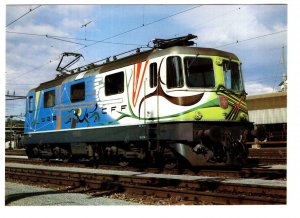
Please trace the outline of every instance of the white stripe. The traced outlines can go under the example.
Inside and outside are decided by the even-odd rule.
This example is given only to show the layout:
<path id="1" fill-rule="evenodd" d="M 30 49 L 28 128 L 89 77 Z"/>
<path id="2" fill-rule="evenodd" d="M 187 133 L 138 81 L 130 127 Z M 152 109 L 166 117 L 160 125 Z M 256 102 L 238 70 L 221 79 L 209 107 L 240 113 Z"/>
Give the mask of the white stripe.
<path id="1" fill-rule="evenodd" d="M 104 87 L 104 84 L 94 84 L 96 90 Z"/>
<path id="2" fill-rule="evenodd" d="M 103 77 L 98 77 L 96 76 L 94 80 L 95 82 L 99 82 L 103 81 Z"/>
<path id="3" fill-rule="evenodd" d="M 97 102 L 99 106 L 101 105 L 112 104 L 123 103 L 123 99 L 121 98 L 117 99 L 113 99 L 107 100 L 101 100 Z"/>
<path id="4" fill-rule="evenodd" d="M 75 80 L 79 80 L 79 79 L 83 78 L 86 72 L 81 72 L 83 73 L 78 74 L 75 79 Z"/>
<path id="5" fill-rule="evenodd" d="M 46 131 L 32 132 L 27 132 L 24 134 L 37 134 L 42 133 L 59 132 L 71 131 L 78 130 L 83 130 L 96 129 L 111 128 L 118 127 L 135 126 L 144 125 L 144 123 L 140 122 L 142 123 L 130 124 L 131 125 L 127 124 L 111 125 L 100 126 L 90 127 L 86 127 L 70 129 L 53 130 Z"/>

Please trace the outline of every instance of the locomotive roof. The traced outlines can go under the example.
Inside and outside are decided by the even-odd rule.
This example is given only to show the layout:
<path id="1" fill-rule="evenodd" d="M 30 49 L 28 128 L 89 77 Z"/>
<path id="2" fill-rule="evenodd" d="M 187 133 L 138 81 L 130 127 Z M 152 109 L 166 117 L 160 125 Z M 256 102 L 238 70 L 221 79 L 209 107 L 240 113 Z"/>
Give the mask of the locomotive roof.
<path id="1" fill-rule="evenodd" d="M 190 55 L 199 55 L 216 56 L 220 56 L 226 58 L 235 60 L 239 60 L 235 54 L 215 49 L 209 48 L 190 47 L 180 46 L 174 46 L 169 48 L 163 49 L 154 49 L 138 53 L 119 59 L 106 63 L 100 65 L 96 65 L 91 69 L 81 71 L 62 77 L 57 78 L 53 80 L 42 83 L 36 88 L 30 91 L 38 91 L 60 85 L 65 82 L 69 81 L 73 81 L 81 72 L 86 72 L 84 76 L 85 77 L 96 74 L 101 73 L 107 72 L 112 70 L 128 66 L 136 63 L 155 58 L 167 55 L 185 54 Z"/>

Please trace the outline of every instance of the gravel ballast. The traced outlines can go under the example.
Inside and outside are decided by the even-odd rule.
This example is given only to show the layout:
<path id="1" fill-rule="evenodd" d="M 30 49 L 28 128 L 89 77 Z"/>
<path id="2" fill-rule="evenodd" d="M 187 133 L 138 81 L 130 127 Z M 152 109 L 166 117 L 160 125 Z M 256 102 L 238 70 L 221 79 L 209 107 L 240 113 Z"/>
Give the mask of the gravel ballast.
<path id="1" fill-rule="evenodd" d="M 76 193 L 70 193 L 65 190 L 56 190 L 47 188 L 39 187 L 17 183 L 9 182 L 5 182 L 5 205 L 8 206 L 55 206 L 76 205 L 96 205 L 100 206 L 109 205 L 139 205 L 139 204 L 122 200 L 108 198 L 98 197 L 94 197 L 86 194 Z"/>

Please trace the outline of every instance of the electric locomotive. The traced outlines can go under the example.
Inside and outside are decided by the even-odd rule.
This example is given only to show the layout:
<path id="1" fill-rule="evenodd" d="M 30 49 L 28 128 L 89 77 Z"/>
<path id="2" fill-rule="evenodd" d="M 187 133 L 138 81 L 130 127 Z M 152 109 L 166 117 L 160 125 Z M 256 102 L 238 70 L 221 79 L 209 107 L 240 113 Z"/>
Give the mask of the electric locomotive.
<path id="1" fill-rule="evenodd" d="M 120 58 L 107 59 L 101 64 L 94 63 L 71 70 L 59 65 L 57 69 L 60 73 L 55 79 L 41 84 L 28 92 L 26 104 L 26 119 L 24 140 L 28 157 L 53 158 L 68 160 L 82 158 L 87 158 L 102 162 L 113 162 L 124 166 L 130 163 L 144 163 L 164 165 L 168 167 L 173 167 L 179 164 L 187 164 L 194 166 L 225 164 L 238 164 L 245 163 L 248 155 L 248 149 L 245 143 L 246 137 L 252 125 L 248 120 L 248 114 L 240 61 L 237 56 L 231 53 L 214 49 L 194 47 L 193 40 L 196 36 L 190 34 L 186 36 L 169 39 L 153 39 L 153 49 L 145 51 L 138 50 L 133 54 Z M 64 56 L 74 56 L 77 60 L 81 55 L 72 53 L 64 53 Z"/>

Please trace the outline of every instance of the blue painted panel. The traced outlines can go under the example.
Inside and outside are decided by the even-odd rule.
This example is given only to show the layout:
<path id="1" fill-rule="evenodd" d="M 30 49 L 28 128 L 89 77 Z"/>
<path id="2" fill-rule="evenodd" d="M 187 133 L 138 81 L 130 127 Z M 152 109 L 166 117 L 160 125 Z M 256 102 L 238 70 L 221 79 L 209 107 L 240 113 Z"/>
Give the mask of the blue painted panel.
<path id="1" fill-rule="evenodd" d="M 26 110 L 25 119 L 24 132 L 30 132 L 34 129 L 31 128 L 34 126 L 34 122 L 35 106 L 36 97 L 35 92 L 30 92 L 27 94 L 26 103 Z M 29 99 L 32 98 L 31 104 L 32 104 L 31 108 L 33 109 L 31 110 L 30 111 Z"/>
<path id="2" fill-rule="evenodd" d="M 35 110 L 29 113 L 27 108 L 26 119 L 25 132 L 33 132 L 57 130 L 77 128 L 82 128 L 98 126 L 111 124 L 117 124 L 111 116 L 109 116 L 109 111 L 98 107 L 95 94 L 94 83 L 95 75 L 90 77 L 84 78 L 78 80 L 65 83 L 60 86 L 42 90 L 39 94 L 34 92 L 29 93 L 28 96 L 34 96 L 34 102 L 36 102 L 36 98 L 38 98 L 36 108 Z M 71 101 L 71 86 L 84 82 L 85 84 L 85 100 L 74 102 Z M 54 107 L 44 108 L 44 93 L 51 90 L 55 90 L 55 103 Z"/>
<path id="3" fill-rule="evenodd" d="M 75 81 L 70 82 L 62 85 L 61 89 L 62 91 L 62 104 L 57 107 L 57 110 L 61 112 L 61 129 L 78 128 L 82 128 L 86 127 L 97 126 L 97 121 L 100 119 L 97 119 L 97 109 L 98 109 L 94 92 L 94 77 L 89 77 Z M 71 102 L 71 86 L 77 84 L 82 83 L 83 81 L 85 84 L 85 99 L 81 101 L 75 102 Z"/>

